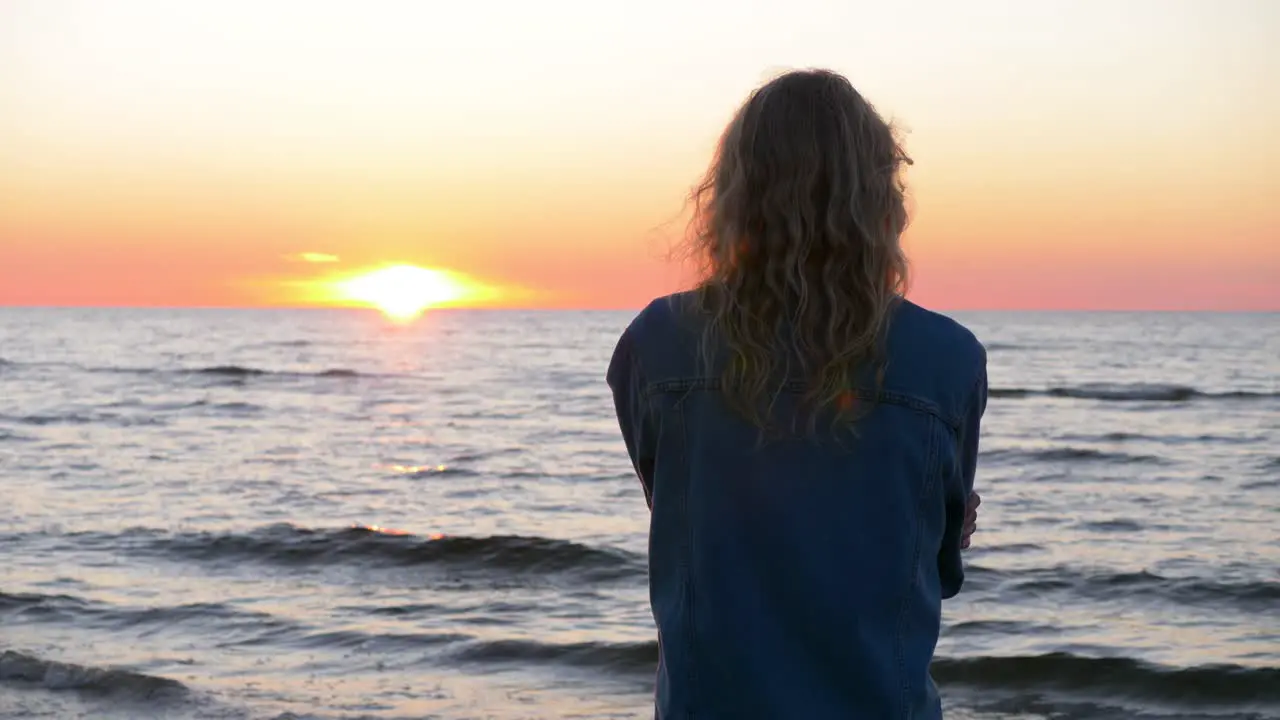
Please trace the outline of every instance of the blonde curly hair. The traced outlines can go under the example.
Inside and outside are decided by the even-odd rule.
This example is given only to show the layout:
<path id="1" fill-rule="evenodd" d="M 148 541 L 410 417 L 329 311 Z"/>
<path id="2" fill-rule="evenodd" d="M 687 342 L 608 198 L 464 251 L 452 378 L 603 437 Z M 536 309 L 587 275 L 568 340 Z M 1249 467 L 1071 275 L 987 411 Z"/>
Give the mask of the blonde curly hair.
<path id="1" fill-rule="evenodd" d="M 811 417 L 834 407 L 836 422 L 856 420 L 864 404 L 851 402 L 856 375 L 870 366 L 878 384 L 883 376 L 882 341 L 893 307 L 905 291 L 909 267 L 899 240 L 907 222 L 902 167 L 910 162 L 893 127 L 839 73 L 809 69 L 784 74 L 753 92 L 728 124 L 706 176 L 692 192 L 693 217 L 688 247 L 703 266 L 702 278 L 694 294 L 698 308 L 708 318 L 703 345 L 708 364 L 717 353 L 727 350 L 720 383 L 730 406 L 764 430 L 775 424 L 773 408 L 787 381 L 801 380 L 805 388 L 801 409 Z"/>

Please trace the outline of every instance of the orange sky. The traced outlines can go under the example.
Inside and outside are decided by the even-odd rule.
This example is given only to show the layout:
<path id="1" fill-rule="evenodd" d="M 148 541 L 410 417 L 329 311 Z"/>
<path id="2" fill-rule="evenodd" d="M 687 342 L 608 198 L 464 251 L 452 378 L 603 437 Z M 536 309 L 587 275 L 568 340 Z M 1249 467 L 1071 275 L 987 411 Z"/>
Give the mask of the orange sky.
<path id="1" fill-rule="evenodd" d="M 681 272 L 663 256 L 679 232 L 683 197 L 703 168 L 722 125 L 750 89 L 780 69 L 819 64 L 844 72 L 907 131 L 914 220 L 907 239 L 915 271 L 913 298 L 945 308 L 1133 308 L 1280 309 L 1280 2 L 1098 1 L 860 3 L 841 0 L 583 2 L 290 2 L 173 3 L 162 0 L 8 0 L 0 5 L 0 305 L 262 305 L 299 303 L 295 281 L 398 262 L 450 269 L 502 289 L 500 305 L 631 308 L 678 286 Z M 307 252 L 333 254 L 338 262 L 309 264 L 298 257 Z"/>

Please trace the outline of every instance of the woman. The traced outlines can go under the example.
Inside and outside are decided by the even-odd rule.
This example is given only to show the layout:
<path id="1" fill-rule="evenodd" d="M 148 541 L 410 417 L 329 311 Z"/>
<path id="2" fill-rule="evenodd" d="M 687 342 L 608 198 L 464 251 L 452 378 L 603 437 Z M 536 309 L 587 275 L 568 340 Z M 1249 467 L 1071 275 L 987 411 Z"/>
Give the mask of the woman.
<path id="1" fill-rule="evenodd" d="M 964 578 L 960 554 L 977 515 L 973 486 L 980 422 L 987 399 L 985 350 L 966 328 L 903 299 L 907 269 L 900 238 L 906 222 L 901 167 L 908 162 L 891 128 L 843 77 L 823 70 L 783 75 L 753 93 L 726 129 L 707 177 L 694 193 L 693 243 L 706 264 L 705 278 L 694 291 L 656 300 L 633 321 L 617 345 L 608 374 L 624 439 L 650 506 L 650 595 L 661 646 L 656 695 L 657 717 L 713 719 L 939 718 L 940 703 L 928 671 L 939 633 L 941 600 L 956 595 Z"/>

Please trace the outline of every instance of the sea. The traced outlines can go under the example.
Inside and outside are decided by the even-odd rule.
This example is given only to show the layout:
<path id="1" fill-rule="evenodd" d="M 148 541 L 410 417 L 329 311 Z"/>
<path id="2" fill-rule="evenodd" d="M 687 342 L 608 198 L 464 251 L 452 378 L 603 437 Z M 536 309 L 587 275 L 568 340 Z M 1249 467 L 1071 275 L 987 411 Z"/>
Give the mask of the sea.
<path id="1" fill-rule="evenodd" d="M 647 509 L 617 431 L 604 374 L 615 340 L 632 315 L 625 312 L 433 311 L 408 324 L 353 310 L 0 309 L 0 718 L 438 719 L 651 718 L 656 645 L 646 588 Z M 944 605 L 944 624 L 933 670 L 949 718 L 1280 719 L 1280 314 L 956 313 L 988 347 L 991 390 L 977 481 L 983 500 L 962 594 Z"/>

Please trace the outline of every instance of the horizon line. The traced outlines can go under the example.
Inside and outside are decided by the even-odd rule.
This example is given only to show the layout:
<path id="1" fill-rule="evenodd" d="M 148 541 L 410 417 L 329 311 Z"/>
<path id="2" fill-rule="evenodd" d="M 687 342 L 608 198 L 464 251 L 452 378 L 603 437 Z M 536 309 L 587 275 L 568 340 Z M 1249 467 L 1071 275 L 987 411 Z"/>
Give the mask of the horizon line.
<path id="1" fill-rule="evenodd" d="M 364 306 L 306 305 L 174 305 L 146 304 L 12 304 L 0 303 L 0 310 L 87 310 L 232 311 L 274 311 L 367 312 L 373 314 L 382 314 L 377 308 Z M 1280 314 L 1280 306 L 1272 308 L 1165 308 L 1121 307 L 1099 308 L 1064 307 L 1002 307 L 923 305 L 928 309 L 940 312 L 1023 313 L 1099 313 L 1202 314 Z M 423 314 L 445 312 L 641 312 L 645 305 L 629 306 L 477 306 L 448 305 L 426 309 Z"/>

